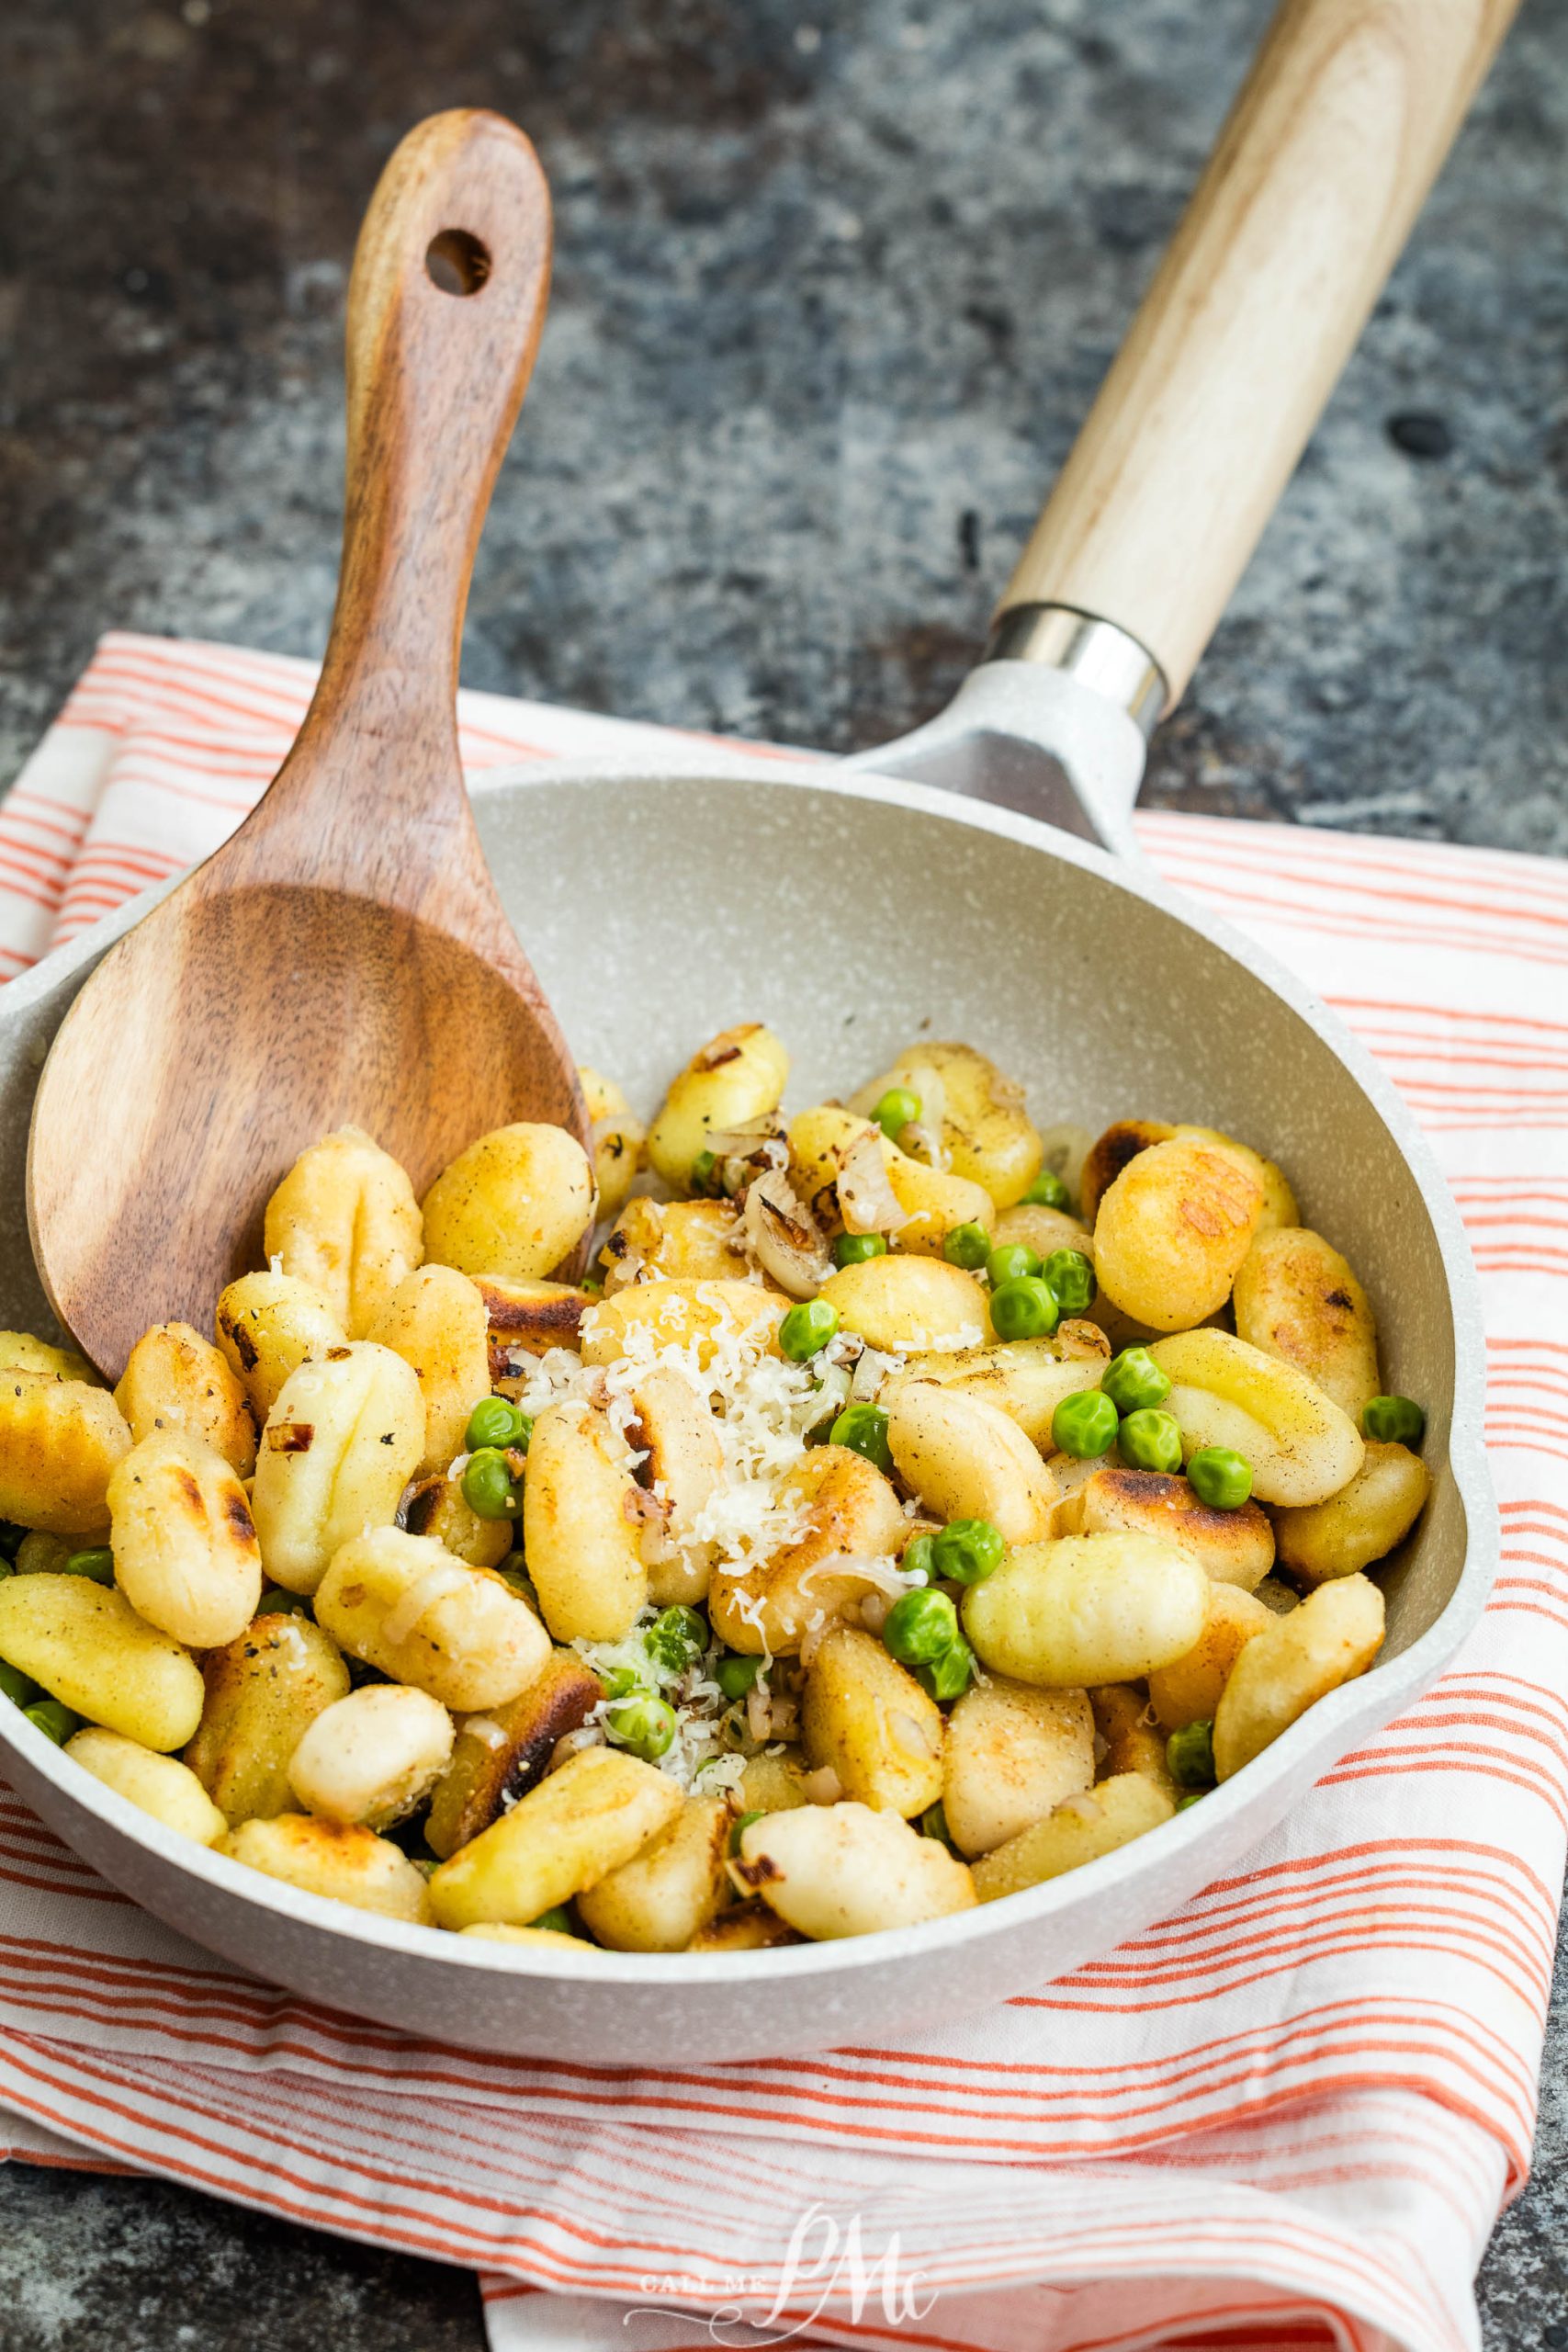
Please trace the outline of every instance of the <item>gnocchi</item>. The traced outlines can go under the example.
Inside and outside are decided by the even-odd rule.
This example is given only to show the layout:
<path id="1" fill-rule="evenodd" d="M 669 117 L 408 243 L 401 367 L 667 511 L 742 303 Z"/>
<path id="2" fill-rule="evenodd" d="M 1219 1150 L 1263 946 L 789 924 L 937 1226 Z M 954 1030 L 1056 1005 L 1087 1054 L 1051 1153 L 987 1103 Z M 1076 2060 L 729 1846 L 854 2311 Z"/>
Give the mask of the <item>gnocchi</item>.
<path id="1" fill-rule="evenodd" d="M 272 1581 L 303 1596 L 314 1594 L 340 1546 L 369 1528 L 389 1525 L 425 1448 L 425 1409 L 416 1374 L 402 1357 L 389 1349 L 364 1341 L 328 1349 L 321 1359 L 308 1358 L 284 1382 L 264 1428 L 251 1501 L 264 1565 Z"/>
<path id="2" fill-rule="evenodd" d="M 314 1620 L 288 1612 L 260 1614 L 236 1640 L 205 1656 L 199 1716 L 183 1758 L 232 1827 L 246 1820 L 269 1818 L 294 1806 L 288 1773 L 293 1755 L 313 1720 L 350 1691 L 349 1670 L 336 1644 Z"/>
<path id="3" fill-rule="evenodd" d="M 262 1593 L 261 1554 L 244 1490 L 230 1464 L 200 1438 L 172 1431 L 151 1434 L 122 1458 L 110 1480 L 107 1494 L 116 1582 L 137 1612 L 152 1624 L 194 1649 L 218 1648 L 238 1636 L 251 1621 Z"/>
<path id="4" fill-rule="evenodd" d="M 538 1951 L 730 1954 L 920 1925 L 1100 1862 L 1238 1770 L 1380 1652 L 1383 1598 L 1368 1573 L 1410 1533 L 1433 1484 L 1416 1404 L 1382 1396 L 1373 1301 L 1271 1159 L 1222 1130 L 1156 1120 L 1037 1125 L 1012 1079 L 970 1045 L 914 1043 L 846 1099 L 782 1110 L 790 1058 L 775 1033 L 753 1022 L 719 1033 L 678 1072 L 647 1135 L 614 1080 L 582 1069 L 590 1148 L 561 1128 L 518 1122 L 476 1138 L 417 1199 L 406 1173 L 367 1135 L 346 1128 L 303 1151 L 266 1205 L 266 1268 L 239 1274 L 217 1301 L 213 1340 L 178 1322 L 148 1330 L 112 1393 L 70 1349 L 26 1332 L 0 1333 L 0 1650 L 7 1690 L 84 1773 L 178 1833 L 295 1889 L 453 1935 Z"/>
<path id="5" fill-rule="evenodd" d="M 172 1323 L 152 1328 L 136 1343 L 114 1396 L 136 1442 L 165 1431 L 186 1431 L 222 1456 L 242 1477 L 254 1471 L 257 1429 L 243 1384 L 220 1350 L 187 1325 Z"/>
<path id="6" fill-rule="evenodd" d="M 592 1223 L 597 1203 L 592 1166 L 577 1139 L 559 1127 L 521 1122 L 496 1130 L 468 1147 L 435 1180 L 423 1204 L 425 1255 L 432 1261 L 471 1275 L 488 1272 L 525 1279 L 547 1276 L 575 1250 Z"/>
<path id="7" fill-rule="evenodd" d="M 365 1338 L 405 1275 L 422 1262 L 424 1251 L 420 1211 L 407 1173 L 368 1135 L 350 1126 L 306 1148 L 265 1204 L 263 1247 L 274 1272 L 296 1278 L 319 1293 L 350 1338 Z"/>

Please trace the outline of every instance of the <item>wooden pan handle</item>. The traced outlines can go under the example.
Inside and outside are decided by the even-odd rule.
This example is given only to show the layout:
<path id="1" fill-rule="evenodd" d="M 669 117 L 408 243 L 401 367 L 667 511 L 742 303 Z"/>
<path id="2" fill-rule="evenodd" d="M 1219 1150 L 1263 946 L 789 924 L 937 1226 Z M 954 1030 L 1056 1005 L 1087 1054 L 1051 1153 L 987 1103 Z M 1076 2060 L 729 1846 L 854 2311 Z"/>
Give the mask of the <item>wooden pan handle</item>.
<path id="1" fill-rule="evenodd" d="M 349 287 L 347 325 L 347 488 L 341 580 L 321 683 L 288 769 L 309 773 L 347 735 L 396 734 L 399 758 L 418 773 L 420 752 L 444 759 L 457 776 L 454 700 L 469 575 L 490 496 L 533 366 L 547 298 L 552 232 L 547 183 L 530 141 L 511 122 L 487 111 L 459 108 L 426 119 L 403 139 L 384 170 L 360 232 Z"/>
<path id="2" fill-rule="evenodd" d="M 998 616 L 1025 604 L 1061 604 L 1117 624 L 1155 655 L 1175 702 L 1184 689 L 1347 359 L 1518 3 L 1515 0 L 1284 0 L 1167 254 L 1003 596 Z"/>

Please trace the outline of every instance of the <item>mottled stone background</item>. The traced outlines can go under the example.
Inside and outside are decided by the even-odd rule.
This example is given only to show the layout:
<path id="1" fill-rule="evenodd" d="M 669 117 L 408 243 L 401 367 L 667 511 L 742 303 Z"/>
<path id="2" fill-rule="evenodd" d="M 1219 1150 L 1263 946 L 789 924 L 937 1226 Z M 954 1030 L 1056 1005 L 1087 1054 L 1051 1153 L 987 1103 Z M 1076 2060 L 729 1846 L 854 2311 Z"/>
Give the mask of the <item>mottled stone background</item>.
<path id="1" fill-rule="evenodd" d="M 192 632 L 307 654 L 321 647 L 333 593 L 341 462 L 339 338 L 346 266 L 359 209 L 395 138 L 423 111 L 478 101 L 518 116 L 540 144 L 558 205 L 557 295 L 518 443 L 504 469 L 475 580 L 465 669 L 468 681 L 634 715 L 846 749 L 898 730 L 941 703 L 979 649 L 990 605 L 1167 237 L 1267 15 L 1267 0 L 9 0 L 0 25 L 0 775 L 11 771 L 107 626 Z M 1568 537 L 1568 0 L 1526 0 L 1522 20 L 1183 709 L 1162 737 L 1146 797 L 1173 805 L 1568 852 L 1562 548 Z M 476 2293 L 465 2278 L 260 2223 L 168 2188 L 0 2173 L 0 2341 L 8 2352 L 467 2352 L 481 2341 Z M 1568 2120 L 1553 2056 L 1534 2187 L 1505 2222 L 1483 2278 L 1490 2347 L 1568 2346 Z"/>

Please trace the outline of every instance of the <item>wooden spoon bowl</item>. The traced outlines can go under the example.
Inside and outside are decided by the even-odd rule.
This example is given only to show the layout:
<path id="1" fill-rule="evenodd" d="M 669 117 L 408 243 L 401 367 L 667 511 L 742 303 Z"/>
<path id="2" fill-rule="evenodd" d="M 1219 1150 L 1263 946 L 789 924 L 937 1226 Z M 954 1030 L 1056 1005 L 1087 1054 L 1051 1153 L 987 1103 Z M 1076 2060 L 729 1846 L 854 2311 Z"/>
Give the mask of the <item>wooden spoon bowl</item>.
<path id="1" fill-rule="evenodd" d="M 265 797 L 232 838 L 109 953 L 72 1006 L 44 1066 L 32 1117 L 28 1175 L 29 1227 L 42 1281 L 61 1320 L 103 1371 L 115 1375 L 149 1323 L 178 1317 L 206 1329 L 220 1289 L 259 1257 L 264 1203 L 300 1148 L 346 1123 L 362 1126 L 406 1167 L 418 1193 L 477 1135 L 521 1118 L 558 1123 L 587 1141 L 587 1120 L 569 1050 L 490 880 L 458 762 L 455 709 L 459 643 L 469 574 L 490 492 L 532 368 L 547 294 L 551 228 L 547 184 L 529 141 L 501 117 L 463 109 L 429 119 L 401 142 L 378 184 L 357 245 L 348 299 L 348 491 L 340 591 L 321 678 L 297 741 Z"/>

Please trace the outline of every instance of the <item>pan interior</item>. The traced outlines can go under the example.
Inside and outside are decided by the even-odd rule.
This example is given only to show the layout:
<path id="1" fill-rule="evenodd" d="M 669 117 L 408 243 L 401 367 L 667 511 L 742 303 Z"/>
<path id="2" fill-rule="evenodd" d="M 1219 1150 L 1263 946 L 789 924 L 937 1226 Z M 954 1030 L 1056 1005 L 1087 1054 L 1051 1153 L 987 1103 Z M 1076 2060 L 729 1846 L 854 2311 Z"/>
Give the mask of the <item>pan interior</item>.
<path id="1" fill-rule="evenodd" d="M 1443 1464 L 1454 1385 L 1454 1329 L 1442 1255 L 1417 1178 L 1374 1104 L 1324 1036 L 1228 949 L 1190 923 L 1090 865 L 929 808 L 752 777 L 597 776 L 479 794 L 475 811 L 500 891 L 578 1056 L 618 1080 L 644 1116 L 698 1044 L 729 1023 L 758 1019 L 776 1029 L 794 1057 L 786 1106 L 846 1095 L 919 1036 L 972 1043 L 1026 1085 L 1036 1122 L 1078 1121 L 1095 1132 L 1117 1116 L 1142 1115 L 1218 1125 L 1282 1162 L 1308 1222 L 1325 1232 L 1357 1267 L 1379 1312 L 1384 1384 L 1426 1404 L 1436 1491 L 1418 1533 L 1384 1582 L 1390 1606 L 1387 1655 L 1404 1649 L 1432 1625 L 1458 1583 L 1466 1546 L 1463 1506 Z"/>

